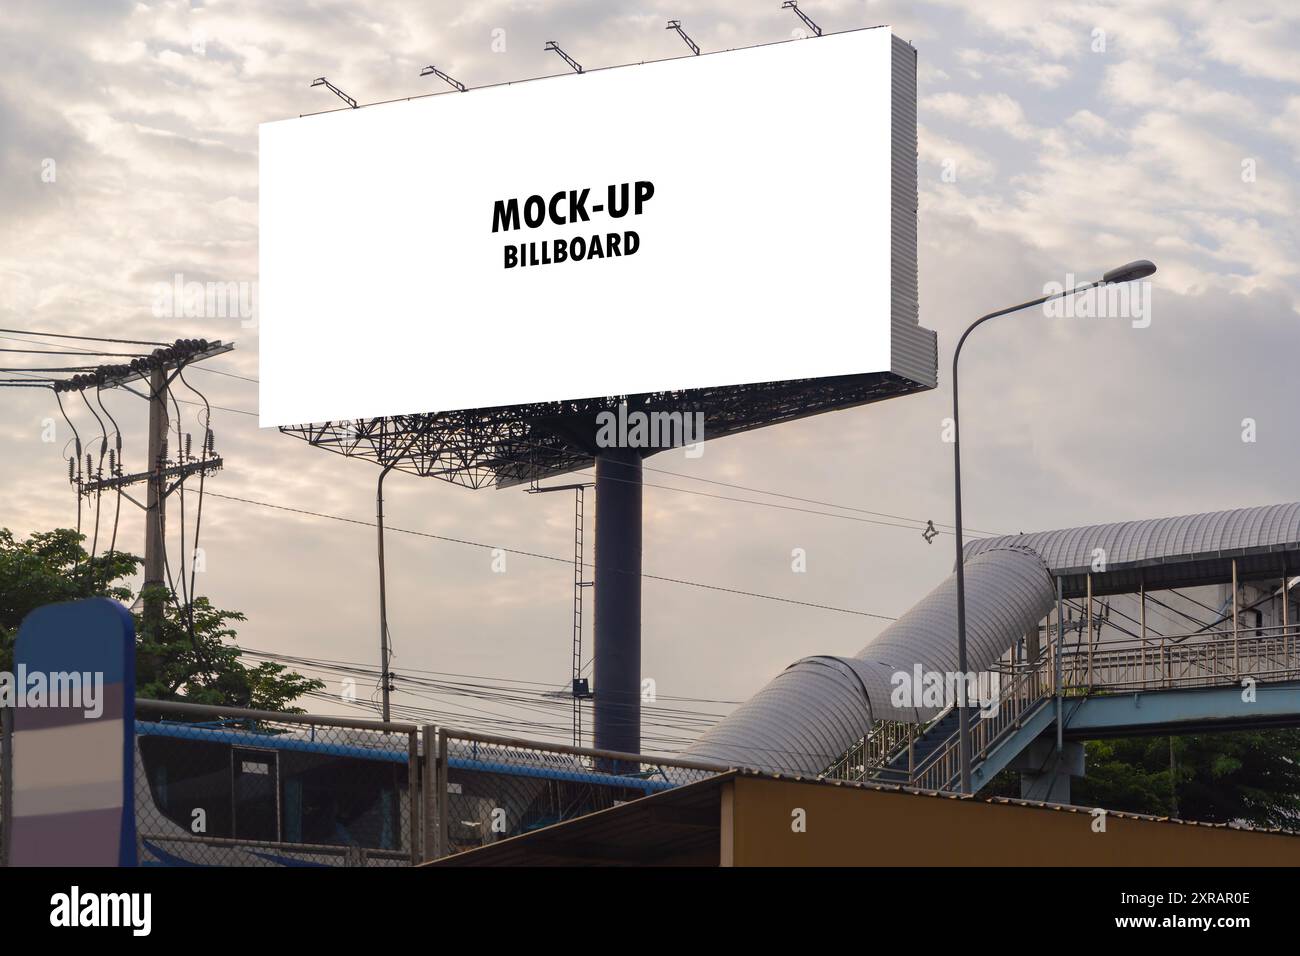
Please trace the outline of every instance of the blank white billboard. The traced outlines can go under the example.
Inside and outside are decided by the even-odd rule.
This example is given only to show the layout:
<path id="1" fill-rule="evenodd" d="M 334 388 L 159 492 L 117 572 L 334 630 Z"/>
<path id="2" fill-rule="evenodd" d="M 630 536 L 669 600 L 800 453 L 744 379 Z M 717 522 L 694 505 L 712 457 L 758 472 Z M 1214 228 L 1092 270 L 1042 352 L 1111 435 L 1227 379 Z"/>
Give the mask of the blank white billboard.
<path id="1" fill-rule="evenodd" d="M 784 380 L 891 370 L 891 323 L 915 324 L 915 70 L 913 53 L 884 27 L 738 50 L 553 77 L 268 123 L 260 128 L 260 415 L 265 426 Z"/>

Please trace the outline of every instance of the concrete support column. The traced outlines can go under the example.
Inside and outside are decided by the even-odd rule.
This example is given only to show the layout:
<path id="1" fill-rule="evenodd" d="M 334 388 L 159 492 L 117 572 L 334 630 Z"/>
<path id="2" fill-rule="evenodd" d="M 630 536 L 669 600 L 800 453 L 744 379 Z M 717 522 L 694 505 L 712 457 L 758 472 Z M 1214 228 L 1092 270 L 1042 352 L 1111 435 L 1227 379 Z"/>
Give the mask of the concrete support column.
<path id="1" fill-rule="evenodd" d="M 1081 777 L 1085 775 L 1085 752 L 1083 742 L 1066 741 L 1058 755 L 1053 734 L 1036 740 L 1010 763 L 1009 768 L 1020 772 L 1020 795 L 1022 799 L 1054 803 L 1069 803 L 1071 795 L 1071 776 Z"/>

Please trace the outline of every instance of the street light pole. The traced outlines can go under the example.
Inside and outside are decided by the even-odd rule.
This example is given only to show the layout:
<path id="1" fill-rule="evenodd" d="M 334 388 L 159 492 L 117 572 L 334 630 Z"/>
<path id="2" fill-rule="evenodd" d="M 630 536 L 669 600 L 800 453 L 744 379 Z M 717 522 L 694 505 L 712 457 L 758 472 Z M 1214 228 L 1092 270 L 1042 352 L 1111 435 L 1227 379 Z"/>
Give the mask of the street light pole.
<path id="1" fill-rule="evenodd" d="M 970 717 L 964 575 L 958 373 L 958 363 L 963 345 L 973 330 L 990 319 L 1037 306 L 1053 299 L 1066 297 L 1103 285 L 1142 279 L 1156 272 L 1156 266 L 1148 260 L 1137 260 L 1107 272 L 1101 279 L 983 315 L 965 329 L 954 351 L 952 364 L 955 534 L 958 642 L 959 698 L 957 702 L 960 770 L 960 793 L 971 794 Z"/>
<path id="2" fill-rule="evenodd" d="M 380 672 L 382 699 L 381 712 L 383 722 L 390 721 L 390 696 L 391 692 L 390 669 L 391 647 L 387 622 L 386 576 L 384 537 L 383 488 L 385 478 L 412 450 L 417 442 L 428 433 L 433 417 L 429 417 L 421 428 L 416 431 L 400 452 L 385 464 L 378 478 L 376 489 L 376 521 L 379 588 Z"/>

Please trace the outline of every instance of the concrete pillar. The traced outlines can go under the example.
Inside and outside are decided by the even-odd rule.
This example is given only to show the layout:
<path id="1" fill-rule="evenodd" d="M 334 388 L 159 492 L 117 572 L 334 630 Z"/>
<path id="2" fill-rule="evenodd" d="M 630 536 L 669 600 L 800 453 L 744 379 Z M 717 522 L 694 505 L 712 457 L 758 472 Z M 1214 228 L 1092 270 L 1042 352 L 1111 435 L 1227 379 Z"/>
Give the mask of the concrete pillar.
<path id="1" fill-rule="evenodd" d="M 1081 777 L 1085 775 L 1085 758 L 1084 743 L 1075 741 L 1064 742 L 1062 750 L 1058 753 L 1053 733 L 1036 740 L 1010 763 L 1009 769 L 1020 771 L 1021 777 L 1020 795 L 1022 799 L 1054 803 L 1070 803 L 1070 778 L 1074 776 Z"/>

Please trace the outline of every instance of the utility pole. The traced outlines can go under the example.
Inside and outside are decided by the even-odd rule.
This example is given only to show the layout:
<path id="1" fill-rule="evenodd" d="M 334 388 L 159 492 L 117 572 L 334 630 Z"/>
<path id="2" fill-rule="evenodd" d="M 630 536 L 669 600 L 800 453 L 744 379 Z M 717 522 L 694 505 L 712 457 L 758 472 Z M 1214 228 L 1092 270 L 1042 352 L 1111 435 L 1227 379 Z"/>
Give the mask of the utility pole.
<path id="1" fill-rule="evenodd" d="M 53 383 L 57 393 L 119 387 L 149 402 L 146 470 L 131 474 L 122 473 L 120 457 L 108 475 L 77 481 L 80 495 L 88 497 L 112 489 L 145 512 L 144 590 L 142 612 L 144 633 L 154 635 L 160 630 L 166 603 L 166 498 L 184 485 L 186 478 L 212 473 L 223 467 L 223 460 L 215 454 L 211 424 L 206 422 L 201 455 L 193 457 L 188 434 L 170 459 L 168 453 L 169 415 L 167 407 L 171 382 L 186 366 L 233 350 L 232 344 L 194 340 L 177 340 L 172 346 L 156 349 L 151 355 L 133 360 L 129 365 L 109 365 Z M 139 484 L 147 485 L 143 503 L 124 489 Z M 132 386 L 136 381 L 147 382 L 147 394 Z"/>
<path id="2" fill-rule="evenodd" d="M 165 471 L 166 449 L 169 420 L 166 402 L 167 372 L 160 366 L 151 370 L 149 376 L 148 443 L 148 480 L 146 500 L 146 533 L 145 537 L 143 618 L 145 634 L 155 636 L 161 628 L 164 606 L 164 573 L 166 476 Z"/>

